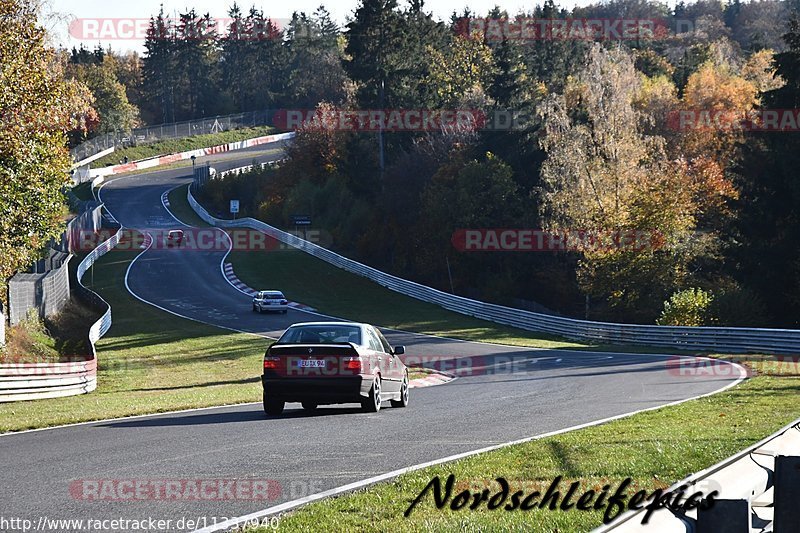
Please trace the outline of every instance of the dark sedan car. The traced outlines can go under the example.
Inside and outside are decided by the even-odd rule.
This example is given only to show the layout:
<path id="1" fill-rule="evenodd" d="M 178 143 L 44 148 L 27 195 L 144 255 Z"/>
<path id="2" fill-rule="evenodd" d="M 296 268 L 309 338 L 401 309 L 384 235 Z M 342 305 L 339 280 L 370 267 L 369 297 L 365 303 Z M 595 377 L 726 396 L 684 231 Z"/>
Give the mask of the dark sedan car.
<path id="1" fill-rule="evenodd" d="M 262 378 L 264 411 L 270 415 L 279 415 L 283 410 L 286 402 L 301 402 L 305 410 L 314 410 L 320 404 L 359 403 L 366 412 L 378 412 L 383 401 L 389 400 L 394 407 L 407 407 L 409 399 L 409 387 L 408 370 L 398 356 L 404 353 L 404 346 L 392 347 L 377 328 L 367 324 L 344 322 L 311 322 L 291 325 L 284 333 L 266 352 L 263 362 L 264 371 Z"/>

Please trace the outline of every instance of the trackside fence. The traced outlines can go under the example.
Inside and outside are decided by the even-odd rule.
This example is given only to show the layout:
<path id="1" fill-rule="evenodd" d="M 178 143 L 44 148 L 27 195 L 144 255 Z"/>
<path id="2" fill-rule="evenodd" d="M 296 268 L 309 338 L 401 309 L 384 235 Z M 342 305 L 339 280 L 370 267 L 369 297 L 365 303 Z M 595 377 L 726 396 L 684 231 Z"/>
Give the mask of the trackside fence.
<path id="1" fill-rule="evenodd" d="M 223 228 L 251 228 L 262 232 L 282 242 L 349 272 L 365 277 L 393 291 L 466 315 L 527 330 L 549 333 L 577 340 L 606 344 L 630 344 L 690 350 L 715 351 L 734 353 L 760 352 L 782 354 L 800 354 L 800 330 L 786 329 L 712 327 L 657 326 L 595 322 L 542 314 L 479 301 L 448 293 L 388 274 L 350 259 L 255 219 L 224 220 L 213 217 L 194 198 L 189 190 L 188 201 L 196 213 L 209 224 Z"/>
<path id="2" fill-rule="evenodd" d="M 174 123 L 168 123 L 134 129 L 130 131 L 112 132 L 86 141 L 70 150 L 73 159 L 84 164 L 101 152 L 115 148 L 140 145 L 167 139 L 179 139 L 197 135 L 216 133 L 237 129 L 269 125 L 273 123 L 274 111 L 264 110 L 221 116 L 216 116 Z"/>
<path id="3" fill-rule="evenodd" d="M 102 315 L 91 327 L 88 335 L 92 350 L 91 359 L 85 361 L 58 363 L 18 363 L 0 364 L 0 402 L 8 402 L 61 397 L 89 393 L 97 388 L 97 356 L 95 344 L 110 328 L 112 321 L 110 305 L 98 295 L 83 285 L 82 278 L 98 258 L 106 254 L 120 242 L 121 228 L 115 235 L 102 243 L 84 258 L 77 268 L 78 290 L 82 296 L 103 307 L 105 311 Z"/>

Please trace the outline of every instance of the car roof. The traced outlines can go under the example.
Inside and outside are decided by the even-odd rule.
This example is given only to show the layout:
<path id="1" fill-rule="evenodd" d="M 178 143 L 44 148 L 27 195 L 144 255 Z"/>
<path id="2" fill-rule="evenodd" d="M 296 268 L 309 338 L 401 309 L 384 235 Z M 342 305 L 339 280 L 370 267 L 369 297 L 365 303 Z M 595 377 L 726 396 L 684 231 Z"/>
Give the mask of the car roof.
<path id="1" fill-rule="evenodd" d="M 343 321 L 319 321 L 317 322 L 305 322 L 292 324 L 292 325 L 288 327 L 303 326 L 330 326 L 334 325 L 339 326 L 347 326 L 366 327 L 370 325 L 362 323 Z"/>

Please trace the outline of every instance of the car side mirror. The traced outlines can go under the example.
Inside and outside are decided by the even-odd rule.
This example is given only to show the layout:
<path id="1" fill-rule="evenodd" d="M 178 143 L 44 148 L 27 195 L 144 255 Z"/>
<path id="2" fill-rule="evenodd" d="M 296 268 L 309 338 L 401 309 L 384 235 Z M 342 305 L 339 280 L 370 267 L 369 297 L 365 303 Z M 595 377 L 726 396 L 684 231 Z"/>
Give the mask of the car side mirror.
<path id="1" fill-rule="evenodd" d="M 395 346 L 393 349 L 393 355 L 401 355 L 405 354 L 405 347 L 401 345 L 402 346 Z"/>

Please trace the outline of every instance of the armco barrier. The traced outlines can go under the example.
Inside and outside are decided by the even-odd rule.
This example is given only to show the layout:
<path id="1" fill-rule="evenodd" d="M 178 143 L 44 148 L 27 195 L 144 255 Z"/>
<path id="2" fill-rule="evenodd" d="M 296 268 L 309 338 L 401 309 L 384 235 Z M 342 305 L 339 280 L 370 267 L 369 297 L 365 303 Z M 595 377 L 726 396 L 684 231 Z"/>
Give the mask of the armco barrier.
<path id="1" fill-rule="evenodd" d="M 94 301 L 103 305 L 106 309 L 102 316 L 89 329 L 89 339 L 92 350 L 92 358 L 88 361 L 60 363 L 0 364 L 0 402 L 8 402 L 69 396 L 87 393 L 97 389 L 97 358 L 95 343 L 111 328 L 111 307 L 100 296 L 82 285 L 82 277 L 97 259 L 115 247 L 120 242 L 121 228 L 115 235 L 102 243 L 84 258 L 77 268 L 78 290 L 91 297 Z"/>
<path id="2" fill-rule="evenodd" d="M 255 165 L 249 165 L 228 170 L 220 172 L 215 176 L 218 178 L 224 178 L 228 176 L 238 175 L 244 173 L 249 172 L 255 169 L 255 168 L 262 169 L 269 167 L 273 167 L 281 163 L 283 160 L 277 160 L 275 161 L 270 161 L 262 163 Z"/>
<path id="3" fill-rule="evenodd" d="M 664 347 L 675 349 L 713 351 L 732 353 L 758 352 L 782 354 L 800 354 L 800 330 L 755 328 L 695 327 L 633 325 L 587 321 L 537 313 L 479 301 L 451 294 L 391 275 L 352 260 L 254 219 L 222 220 L 211 216 L 193 197 L 190 190 L 188 194 L 188 201 L 197 214 L 209 224 L 219 227 L 244 227 L 258 230 L 280 241 L 345 270 L 365 277 L 393 291 L 466 315 L 527 330 L 549 333 L 569 338 L 606 344 L 629 344 Z"/>
<path id="4" fill-rule="evenodd" d="M 684 499 L 699 491 L 705 496 L 715 490 L 714 503 L 708 510 L 691 510 L 687 512 L 672 512 L 669 508 L 660 509 L 652 513 L 647 524 L 643 525 L 642 521 L 647 509 L 625 513 L 608 525 L 596 529 L 595 533 L 622 533 L 643 531 L 657 533 L 670 532 L 773 531 L 777 533 L 795 531 L 800 523 L 800 509 L 796 502 L 797 489 L 800 483 L 800 418 L 765 439 L 709 468 L 694 474 L 662 492 L 677 491 L 684 486 Z"/>

